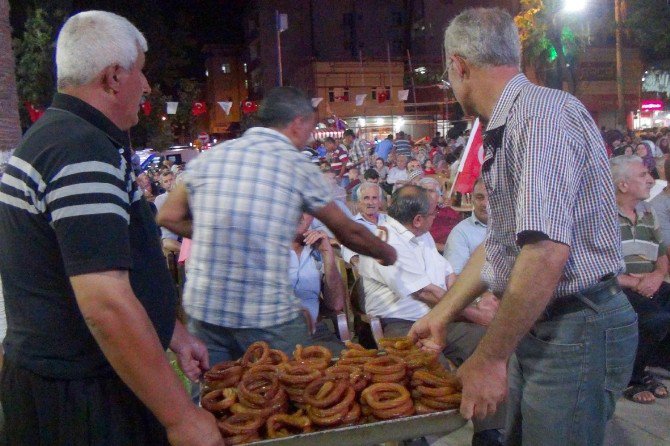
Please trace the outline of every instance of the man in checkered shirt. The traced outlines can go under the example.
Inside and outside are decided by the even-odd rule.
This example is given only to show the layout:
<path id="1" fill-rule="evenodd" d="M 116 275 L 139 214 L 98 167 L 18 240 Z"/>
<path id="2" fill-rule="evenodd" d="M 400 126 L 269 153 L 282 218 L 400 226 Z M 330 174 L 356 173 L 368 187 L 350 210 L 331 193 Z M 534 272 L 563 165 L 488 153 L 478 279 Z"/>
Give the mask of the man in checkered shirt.
<path id="1" fill-rule="evenodd" d="M 485 154 L 482 173 L 489 196 L 490 216 L 485 243 L 476 250 L 452 288 L 429 314 L 415 324 L 410 334 L 423 348 L 441 348 L 448 323 L 488 287 L 501 299 L 499 309 L 474 354 L 457 370 L 463 384 L 461 412 L 465 418 L 489 416 L 505 399 L 507 404 L 506 445 L 602 445 L 606 421 L 613 415 L 616 401 L 630 378 L 637 342 L 637 317 L 615 280 L 622 263 L 614 190 L 610 180 L 605 148 L 597 127 L 583 105 L 571 95 L 531 84 L 519 70 L 520 46 L 518 31 L 510 14 L 500 9 L 468 9 L 453 19 L 445 33 L 446 76 L 467 115 L 478 115 L 486 125 Z"/>
<path id="2" fill-rule="evenodd" d="M 303 92 L 291 87 L 279 87 L 265 97 L 257 116 L 264 126 L 251 128 L 241 138 L 220 144 L 191 162 L 184 173 L 186 179 L 172 191 L 158 216 L 159 224 L 193 241 L 190 263 L 184 294 L 184 308 L 190 317 L 190 330 L 200 333 L 209 350 L 211 363 L 239 358 L 253 342 L 263 340 L 275 348 L 291 354 L 297 344 L 309 344 L 309 334 L 299 300 L 294 294 L 289 279 L 289 264 L 287 260 L 298 222 L 303 212 L 313 215 L 331 229 L 339 241 L 357 251 L 368 253 L 386 264 L 394 264 L 395 250 L 378 239 L 363 226 L 350 220 L 332 200 L 329 186 L 320 170 L 300 153 L 314 128 L 315 114 L 310 101 Z"/>

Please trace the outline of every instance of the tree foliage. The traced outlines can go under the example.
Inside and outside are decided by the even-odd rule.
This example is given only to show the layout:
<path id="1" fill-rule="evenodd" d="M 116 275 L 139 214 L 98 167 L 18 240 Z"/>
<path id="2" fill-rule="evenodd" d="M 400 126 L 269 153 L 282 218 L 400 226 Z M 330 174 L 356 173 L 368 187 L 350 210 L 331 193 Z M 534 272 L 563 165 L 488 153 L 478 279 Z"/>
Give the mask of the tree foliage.
<path id="1" fill-rule="evenodd" d="M 559 89 L 563 89 L 563 82 L 567 80 L 571 90 L 575 89 L 573 70 L 575 64 L 584 48 L 586 40 L 586 34 L 583 26 L 578 22 L 578 18 L 565 13 L 561 10 L 563 1 L 558 0 L 521 0 L 521 10 L 515 18 L 515 22 L 519 28 L 523 54 L 522 59 L 524 66 L 532 66 L 540 79 L 547 85 Z"/>
<path id="2" fill-rule="evenodd" d="M 64 15 L 62 11 L 55 11 L 49 15 L 44 9 L 36 8 L 25 22 L 25 30 L 21 38 L 14 39 L 13 46 L 16 63 L 17 90 L 20 103 L 29 102 L 37 107 L 46 107 L 50 102 L 55 90 L 55 44 L 56 28 L 53 23 L 59 23 Z M 26 128 L 30 125 L 29 118 L 25 111 L 21 106 L 21 113 L 22 127 Z"/>
<path id="3" fill-rule="evenodd" d="M 626 28 L 635 42 L 639 47 L 646 62 L 650 63 L 654 63 L 670 57 L 670 3 L 666 0 L 628 0 L 628 7 L 627 18 L 625 24 Z"/>
<path id="4" fill-rule="evenodd" d="M 187 97 L 199 97 L 200 91 L 191 85 L 189 67 L 198 67 L 197 58 L 199 54 L 196 41 L 192 35 L 191 16 L 174 14 L 166 17 L 158 6 L 158 0 L 148 0 L 141 2 L 118 2 L 111 5 L 105 0 L 90 0 L 79 2 L 75 1 L 61 3 L 68 11 L 48 11 L 39 7 L 26 6 L 27 19 L 23 31 L 13 42 L 16 61 L 17 87 L 20 103 L 28 101 L 38 107 L 45 107 L 49 105 L 56 90 L 55 55 L 55 42 L 58 31 L 68 16 L 79 9 L 97 9 L 108 10 L 126 17 L 144 33 L 149 46 L 144 70 L 150 83 L 156 85 L 148 98 L 152 105 L 151 116 L 140 115 L 140 124 L 131 130 L 132 140 L 135 146 L 153 145 L 167 148 L 174 143 L 173 125 L 177 125 L 188 133 L 192 132 L 191 127 L 195 121 L 180 113 L 178 117 L 161 120 L 165 113 L 165 101 L 179 98 L 181 110 L 190 110 L 192 104 L 186 104 Z M 30 122 L 27 112 L 21 107 L 22 128 L 29 128 Z M 34 4 L 42 3 L 36 0 Z"/>

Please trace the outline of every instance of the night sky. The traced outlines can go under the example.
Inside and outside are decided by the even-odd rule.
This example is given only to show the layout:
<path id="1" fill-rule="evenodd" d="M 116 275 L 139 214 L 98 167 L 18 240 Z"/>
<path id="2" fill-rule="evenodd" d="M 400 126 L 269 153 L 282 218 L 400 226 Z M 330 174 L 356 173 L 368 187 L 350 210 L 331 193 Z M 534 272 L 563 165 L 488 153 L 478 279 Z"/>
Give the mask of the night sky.
<path id="1" fill-rule="evenodd" d="M 241 15 L 246 1 L 242 0 L 10 0 L 10 18 L 15 37 L 23 32 L 25 21 L 32 7 L 41 7 L 49 11 L 63 10 L 68 11 L 70 15 L 83 10 L 94 9 L 108 10 L 125 16 L 146 34 L 149 18 L 155 15 L 163 18 L 167 29 L 178 28 L 185 31 L 197 43 L 191 57 L 199 58 L 202 45 L 209 43 L 219 43 L 224 44 L 243 43 L 243 33 Z"/>

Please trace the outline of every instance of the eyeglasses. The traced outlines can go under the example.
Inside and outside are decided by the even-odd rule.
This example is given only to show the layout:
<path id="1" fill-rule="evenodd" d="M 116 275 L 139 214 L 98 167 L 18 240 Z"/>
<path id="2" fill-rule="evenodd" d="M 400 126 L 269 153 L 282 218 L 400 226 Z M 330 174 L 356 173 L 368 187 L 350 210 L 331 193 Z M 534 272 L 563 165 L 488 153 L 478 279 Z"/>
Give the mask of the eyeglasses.
<path id="1" fill-rule="evenodd" d="M 449 77 L 448 73 L 452 66 L 454 62 L 453 58 L 459 58 L 465 60 L 467 57 L 455 54 L 450 56 L 445 70 L 440 79 L 442 89 L 453 89 L 450 80 L 449 82 Z"/>
<path id="2" fill-rule="evenodd" d="M 444 89 L 452 89 L 452 86 L 449 80 L 449 77 L 448 72 L 451 68 L 453 64 L 453 59 L 452 61 L 451 57 L 447 63 L 447 66 L 440 78 L 441 86 Z"/>

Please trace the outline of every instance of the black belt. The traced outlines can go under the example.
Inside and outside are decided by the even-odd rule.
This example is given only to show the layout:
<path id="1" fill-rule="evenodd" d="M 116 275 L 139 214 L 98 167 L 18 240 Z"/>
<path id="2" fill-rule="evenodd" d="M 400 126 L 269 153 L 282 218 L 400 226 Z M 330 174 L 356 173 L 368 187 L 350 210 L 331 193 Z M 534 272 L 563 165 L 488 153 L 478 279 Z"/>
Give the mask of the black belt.
<path id="1" fill-rule="evenodd" d="M 593 286 L 572 295 L 558 298 L 550 302 L 542 314 L 539 320 L 545 320 L 568 314 L 577 312 L 589 308 L 595 309 L 589 303 L 596 307 L 610 300 L 612 296 L 618 294 L 621 290 L 615 274 L 610 273 L 600 279 L 598 283 Z"/>

